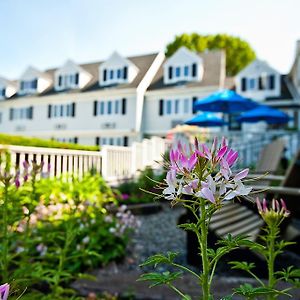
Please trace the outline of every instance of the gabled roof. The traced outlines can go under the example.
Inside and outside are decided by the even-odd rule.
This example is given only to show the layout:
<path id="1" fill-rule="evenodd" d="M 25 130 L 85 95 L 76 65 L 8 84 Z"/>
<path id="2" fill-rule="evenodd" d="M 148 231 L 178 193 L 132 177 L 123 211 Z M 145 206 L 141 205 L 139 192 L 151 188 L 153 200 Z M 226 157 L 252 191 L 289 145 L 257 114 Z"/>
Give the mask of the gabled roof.
<path id="1" fill-rule="evenodd" d="M 73 61 L 69 59 L 60 67 L 61 68 L 56 69 L 55 73 L 57 74 L 62 73 L 62 74 L 67 73 L 70 71 L 68 70 L 73 70 L 79 72 L 87 72 L 81 66 L 77 64 Z"/>
<path id="2" fill-rule="evenodd" d="M 206 52 L 198 54 L 194 54 L 201 58 L 203 62 L 203 67 L 204 71 L 203 73 L 203 77 L 201 81 L 185 82 L 176 83 L 172 84 L 165 84 L 163 78 L 163 63 L 149 87 L 148 90 L 156 90 L 170 88 L 176 86 L 184 85 L 186 87 L 196 87 L 215 86 L 219 86 L 223 84 L 225 63 L 225 52 L 221 50 L 214 50 L 212 51 Z"/>
<path id="3" fill-rule="evenodd" d="M 165 65 L 168 65 L 173 63 L 173 61 L 176 61 L 177 57 L 182 57 L 186 59 L 190 59 L 198 61 L 201 61 L 201 57 L 199 57 L 198 53 L 194 52 L 195 51 L 190 50 L 184 46 L 183 46 L 179 48 L 172 56 L 167 59 L 166 60 Z"/>
<path id="4" fill-rule="evenodd" d="M 126 57 L 131 62 L 137 67 L 139 71 L 137 75 L 131 83 L 118 84 L 110 86 L 99 86 L 99 66 L 106 61 L 100 61 L 92 63 L 83 64 L 79 64 L 78 66 L 93 76 L 88 84 L 84 88 L 80 89 L 71 89 L 67 91 L 63 91 L 63 93 L 83 93 L 89 91 L 106 90 L 110 88 L 113 89 L 131 89 L 137 88 L 139 84 L 154 61 L 158 54 L 157 52 L 152 54 L 142 55 L 138 56 Z M 33 96 L 30 97 L 38 97 L 48 95 L 52 95 L 62 93 L 61 91 L 56 91 L 54 88 L 54 80 L 55 72 L 59 69 L 57 68 L 45 70 L 44 74 L 49 78 L 51 78 L 52 82 L 51 86 L 41 93 Z M 25 96 L 16 95 L 11 98 L 20 98 Z"/>
<path id="5" fill-rule="evenodd" d="M 236 77 L 240 77 L 245 76 L 249 74 L 252 74 L 264 72 L 268 72 L 276 74 L 279 74 L 279 72 L 268 64 L 267 62 L 259 59 L 256 59 L 249 64 L 236 75 Z"/>

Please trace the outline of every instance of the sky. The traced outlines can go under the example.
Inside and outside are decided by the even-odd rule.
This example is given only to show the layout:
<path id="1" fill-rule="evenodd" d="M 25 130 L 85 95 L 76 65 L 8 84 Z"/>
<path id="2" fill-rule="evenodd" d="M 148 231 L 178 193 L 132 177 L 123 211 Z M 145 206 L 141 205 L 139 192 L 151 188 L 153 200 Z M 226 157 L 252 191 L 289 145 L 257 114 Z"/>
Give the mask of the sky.
<path id="1" fill-rule="evenodd" d="M 289 72 L 294 58 L 297 39 L 300 39 L 300 31 L 299 20 L 300 0 L 254 0 L 250 1 L 242 0 L 0 0 L 0 76 L 10 79 L 17 79 L 29 64 L 41 70 L 62 65 L 67 59 L 71 59 L 78 63 L 84 63 L 98 61 L 108 58 L 113 51 L 117 51 L 122 55 L 127 56 L 151 53 L 164 50 L 166 45 L 178 34 L 196 32 L 200 34 L 208 34 L 225 33 L 239 37 L 249 42 L 259 58 L 267 61 L 272 66 L 283 73 Z"/>

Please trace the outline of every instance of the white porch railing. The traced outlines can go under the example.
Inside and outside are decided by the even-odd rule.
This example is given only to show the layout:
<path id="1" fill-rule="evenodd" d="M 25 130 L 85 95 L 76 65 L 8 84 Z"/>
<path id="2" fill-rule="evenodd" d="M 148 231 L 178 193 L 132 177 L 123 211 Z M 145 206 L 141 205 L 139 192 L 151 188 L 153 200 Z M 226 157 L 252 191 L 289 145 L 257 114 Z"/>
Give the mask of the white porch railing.
<path id="1" fill-rule="evenodd" d="M 168 144 L 164 138 L 154 137 L 150 139 L 145 139 L 140 143 L 134 143 L 131 147 L 109 146 L 103 146 L 101 151 L 86 151 L 49 148 L 32 147 L 8 145 L 0 145 L 0 152 L 2 149 L 2 158 L 5 150 L 9 152 L 11 157 L 11 164 L 12 168 L 17 168 L 22 172 L 24 168 L 22 163 L 25 161 L 29 162 L 36 161 L 37 163 L 44 162 L 43 168 L 43 172 L 48 172 L 48 166 L 50 166 L 49 177 L 57 177 L 62 174 L 71 173 L 82 178 L 83 174 L 92 170 L 102 175 L 104 179 L 110 182 L 115 182 L 127 178 L 134 177 L 138 170 L 143 170 L 147 165 L 157 169 L 158 166 L 155 161 L 162 160 L 161 155 L 168 149 Z"/>
<path id="2" fill-rule="evenodd" d="M 154 168 L 160 168 L 156 161 L 162 161 L 162 156 L 171 145 L 168 141 L 157 136 L 150 139 L 145 139 L 140 143 L 133 143 L 132 147 L 108 146 L 103 146 L 101 151 L 85 151 L 32 147 L 4 145 L 0 145 L 0 149 L 7 149 L 11 155 L 12 166 L 23 170 L 23 161 L 35 161 L 38 163 L 44 161 L 43 172 L 47 172 L 48 165 L 51 165 L 49 177 L 57 177 L 65 173 L 70 173 L 80 177 L 85 173 L 92 170 L 102 175 L 106 181 L 113 183 L 126 178 L 130 178 L 136 176 L 138 170 L 143 170 L 147 166 Z M 261 150 L 276 137 L 280 137 L 286 139 L 287 153 L 287 158 L 293 157 L 300 147 L 300 132 L 289 133 L 283 133 L 259 135 L 257 134 L 250 136 L 244 135 L 239 137 L 229 136 L 230 145 L 239 152 L 240 158 L 238 168 L 256 164 Z"/>

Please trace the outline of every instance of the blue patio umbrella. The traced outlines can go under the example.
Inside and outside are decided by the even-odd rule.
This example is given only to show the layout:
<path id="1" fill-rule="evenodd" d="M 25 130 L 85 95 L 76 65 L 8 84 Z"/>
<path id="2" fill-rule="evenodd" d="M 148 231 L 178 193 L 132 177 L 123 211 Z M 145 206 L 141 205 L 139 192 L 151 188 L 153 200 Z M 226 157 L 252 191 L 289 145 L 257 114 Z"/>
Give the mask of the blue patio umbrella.
<path id="1" fill-rule="evenodd" d="M 224 90 L 212 94 L 204 99 L 200 99 L 195 102 L 194 107 L 197 110 L 212 112 L 221 112 L 229 114 L 232 113 L 236 113 L 246 111 L 255 108 L 258 104 L 251 100 L 243 97 L 232 90 Z"/>
<path id="2" fill-rule="evenodd" d="M 226 124 L 223 120 L 219 118 L 215 115 L 211 113 L 202 113 L 191 119 L 185 122 L 185 124 L 190 125 L 195 125 L 201 127 L 213 127 L 222 126 Z"/>
<path id="3" fill-rule="evenodd" d="M 258 107 L 252 110 L 242 113 L 237 119 L 238 122 L 255 123 L 260 121 L 264 121 L 268 123 L 269 124 L 282 124 L 286 123 L 292 119 L 291 117 L 290 117 L 285 113 L 277 109 L 264 105 L 259 105 Z"/>

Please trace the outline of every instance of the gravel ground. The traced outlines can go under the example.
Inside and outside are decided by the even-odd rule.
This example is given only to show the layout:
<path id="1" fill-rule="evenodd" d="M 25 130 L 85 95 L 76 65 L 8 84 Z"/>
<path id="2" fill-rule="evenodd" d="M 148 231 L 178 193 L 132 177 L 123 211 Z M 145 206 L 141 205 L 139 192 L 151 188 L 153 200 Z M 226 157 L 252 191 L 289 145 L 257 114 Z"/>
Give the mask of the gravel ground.
<path id="1" fill-rule="evenodd" d="M 129 246 L 129 251 L 135 263 L 131 267 L 135 267 L 145 261 L 145 259 L 152 255 L 159 253 L 166 253 L 169 251 L 179 253 L 177 260 L 178 261 L 184 264 L 186 255 L 186 233 L 176 226 L 179 218 L 184 212 L 184 208 L 171 208 L 165 203 L 161 212 L 149 215 L 140 215 L 136 216 L 140 223 L 140 227 L 132 237 L 131 243 Z"/>

